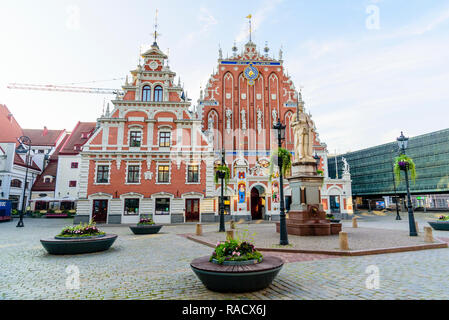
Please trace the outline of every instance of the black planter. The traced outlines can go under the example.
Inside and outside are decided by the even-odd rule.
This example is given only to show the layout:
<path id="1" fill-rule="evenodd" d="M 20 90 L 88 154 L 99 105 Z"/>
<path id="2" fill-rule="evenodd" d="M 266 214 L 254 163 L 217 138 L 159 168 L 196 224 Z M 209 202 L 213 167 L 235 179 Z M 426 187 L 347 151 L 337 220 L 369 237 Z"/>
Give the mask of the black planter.
<path id="1" fill-rule="evenodd" d="M 264 257 L 262 262 L 255 264 L 240 266 L 224 266 L 209 262 L 209 256 L 194 259 L 191 264 L 192 269 L 196 275 L 209 290 L 220 292 L 234 292 L 234 293 L 255 291 L 263 289 L 269 286 L 282 268 L 283 264 L 282 259 L 272 256 Z"/>
<path id="2" fill-rule="evenodd" d="M 340 221 L 340 219 L 330 219 L 330 222 L 333 223 L 339 223 Z"/>
<path id="3" fill-rule="evenodd" d="M 449 221 L 431 221 L 433 222 L 428 221 L 429 224 L 434 230 L 449 231 Z"/>
<path id="4" fill-rule="evenodd" d="M 103 251 L 109 249 L 114 242 L 118 236 L 114 234 L 105 234 L 107 235 L 100 236 L 81 238 L 62 238 L 42 239 L 40 240 L 44 248 L 51 254 L 61 255 L 68 254 L 74 254 L 89 253 Z"/>
<path id="5" fill-rule="evenodd" d="M 134 225 L 129 227 L 134 234 L 154 234 L 159 232 L 162 227 L 162 225 Z"/>

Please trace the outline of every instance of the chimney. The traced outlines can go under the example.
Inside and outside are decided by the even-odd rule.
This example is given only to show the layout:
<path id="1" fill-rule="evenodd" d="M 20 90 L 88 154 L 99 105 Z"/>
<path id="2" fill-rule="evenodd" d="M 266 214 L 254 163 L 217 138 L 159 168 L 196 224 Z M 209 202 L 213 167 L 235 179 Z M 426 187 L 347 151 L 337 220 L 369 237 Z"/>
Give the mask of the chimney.
<path id="1" fill-rule="evenodd" d="M 47 127 L 45 125 L 43 131 L 42 135 L 45 136 L 47 135 L 48 131 Z"/>

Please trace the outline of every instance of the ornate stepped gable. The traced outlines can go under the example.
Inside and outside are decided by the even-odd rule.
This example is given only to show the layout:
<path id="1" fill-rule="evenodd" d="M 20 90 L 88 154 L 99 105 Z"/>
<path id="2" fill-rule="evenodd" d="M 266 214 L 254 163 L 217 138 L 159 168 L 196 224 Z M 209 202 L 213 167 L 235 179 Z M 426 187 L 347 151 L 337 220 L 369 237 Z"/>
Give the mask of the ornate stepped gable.
<path id="1" fill-rule="evenodd" d="M 175 195 L 179 193 L 180 186 L 186 182 L 186 165 L 194 162 L 199 164 L 202 174 L 201 183 L 206 181 L 205 173 L 206 169 L 204 158 L 211 149 L 200 130 L 200 122 L 189 109 L 190 103 L 186 97 L 180 84 L 175 84 L 176 73 L 170 70 L 166 56 L 159 48 L 155 41 L 150 49 L 142 54 L 143 63 L 131 71 L 132 79 L 127 79 L 122 87 L 124 91 L 123 97 L 112 101 L 114 107 L 111 111 L 108 106 L 103 115 L 97 120 L 98 128 L 83 148 L 82 155 L 89 160 L 85 168 L 89 183 L 83 186 L 80 182 L 80 196 L 86 196 L 100 191 L 113 194 L 117 191 L 118 195 L 134 191 L 149 197 L 152 193 L 162 191 Z M 170 182 L 160 189 L 147 187 L 156 184 L 158 165 L 163 163 L 170 166 Z M 110 190 L 104 185 L 99 185 L 95 182 L 96 170 L 99 163 L 109 164 Z M 139 182 L 131 184 L 126 182 L 129 165 L 139 165 Z M 169 137 L 169 142 L 165 147 L 160 144 L 160 132 L 166 132 Z M 192 186 L 192 191 L 201 193 L 205 187 L 199 186 Z M 133 142 L 137 136 L 138 144 Z"/>
<path id="2" fill-rule="evenodd" d="M 202 128 L 214 144 L 214 150 L 221 150 L 223 143 L 226 150 L 243 151 L 253 154 L 257 149 L 259 157 L 264 154 L 268 157 L 268 152 L 277 147 L 277 139 L 273 135 L 272 128 L 278 118 L 287 126 L 285 147 L 293 153 L 293 132 L 290 126 L 291 121 L 299 103 L 304 103 L 289 75 L 284 72 L 282 56 L 282 50 L 279 51 L 279 60 L 269 56 L 269 49 L 266 45 L 264 49 L 265 54 L 261 54 L 254 43 L 250 41 L 244 46 L 243 51 L 238 55 L 236 45 L 232 48 L 234 53 L 232 57 L 224 59 L 220 48 L 217 71 L 212 74 L 207 83 L 204 92 L 202 90 L 198 104 L 198 116 L 202 121 Z M 322 147 L 317 134 L 314 140 L 317 148 Z"/>

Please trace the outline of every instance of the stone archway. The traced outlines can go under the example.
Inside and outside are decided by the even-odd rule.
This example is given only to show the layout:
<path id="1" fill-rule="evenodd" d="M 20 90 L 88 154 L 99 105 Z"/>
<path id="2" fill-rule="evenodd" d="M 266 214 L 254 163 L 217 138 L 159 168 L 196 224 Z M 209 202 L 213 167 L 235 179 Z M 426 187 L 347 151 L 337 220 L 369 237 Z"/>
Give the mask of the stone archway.
<path id="1" fill-rule="evenodd" d="M 263 219 L 265 213 L 266 207 L 265 198 L 266 200 L 265 192 L 265 188 L 260 185 L 256 185 L 251 188 L 250 199 L 251 216 L 252 220 L 256 220 Z"/>

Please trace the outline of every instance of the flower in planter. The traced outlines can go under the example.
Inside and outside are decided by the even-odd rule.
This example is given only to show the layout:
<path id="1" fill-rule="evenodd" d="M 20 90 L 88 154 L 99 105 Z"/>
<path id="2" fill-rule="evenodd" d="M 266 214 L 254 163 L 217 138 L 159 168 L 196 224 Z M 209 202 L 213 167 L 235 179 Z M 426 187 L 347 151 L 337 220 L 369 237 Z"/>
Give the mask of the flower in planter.
<path id="1" fill-rule="evenodd" d="M 334 215 L 332 214 L 326 214 L 326 218 L 329 219 L 333 219 L 331 220 L 335 219 Z"/>
<path id="2" fill-rule="evenodd" d="M 150 218 L 141 218 L 138 224 L 136 225 L 153 225 L 156 223 Z"/>
<path id="3" fill-rule="evenodd" d="M 72 226 L 68 226 L 62 229 L 61 233 L 56 236 L 60 237 L 73 237 L 94 236 L 103 235 L 106 233 L 101 231 L 94 225 L 96 224 L 92 222 L 88 224 L 84 224 L 80 223 L 80 225 Z"/>
<path id="4" fill-rule="evenodd" d="M 260 252 L 256 250 L 253 244 L 246 241 L 240 242 L 236 240 L 232 239 L 224 242 L 218 242 L 217 245 L 210 258 L 210 261 L 215 260 L 221 265 L 224 261 L 241 261 L 256 260 L 262 262 L 263 256 Z"/>
<path id="5" fill-rule="evenodd" d="M 448 216 L 442 215 L 439 217 L 440 222 L 441 221 L 449 221 L 449 214 Z"/>

